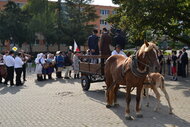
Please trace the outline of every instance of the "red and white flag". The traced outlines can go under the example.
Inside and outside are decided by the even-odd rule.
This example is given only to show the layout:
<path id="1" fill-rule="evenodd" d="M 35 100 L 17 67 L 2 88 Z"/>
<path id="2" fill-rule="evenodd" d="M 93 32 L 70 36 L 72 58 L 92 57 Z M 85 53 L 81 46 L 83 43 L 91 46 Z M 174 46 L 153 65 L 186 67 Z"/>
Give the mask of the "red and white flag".
<path id="1" fill-rule="evenodd" d="M 74 41 L 74 52 L 79 52 L 80 50 L 75 40 Z"/>

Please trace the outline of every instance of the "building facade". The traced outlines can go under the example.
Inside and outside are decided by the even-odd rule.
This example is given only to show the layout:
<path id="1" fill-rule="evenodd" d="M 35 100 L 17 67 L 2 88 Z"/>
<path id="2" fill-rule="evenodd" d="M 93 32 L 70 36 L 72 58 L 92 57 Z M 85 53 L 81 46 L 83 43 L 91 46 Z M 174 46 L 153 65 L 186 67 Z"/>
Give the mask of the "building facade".
<path id="1" fill-rule="evenodd" d="M 102 29 L 105 28 L 107 28 L 109 30 L 111 29 L 111 25 L 105 20 L 107 19 L 109 15 L 115 14 L 116 12 L 114 9 L 118 8 L 116 7 L 110 6 L 96 5 L 92 5 L 95 7 L 96 13 L 99 17 L 100 18 L 98 18 L 93 22 L 89 23 L 92 24 L 94 24 L 96 29 L 98 30 L 98 31 L 99 36 L 102 32 Z"/>

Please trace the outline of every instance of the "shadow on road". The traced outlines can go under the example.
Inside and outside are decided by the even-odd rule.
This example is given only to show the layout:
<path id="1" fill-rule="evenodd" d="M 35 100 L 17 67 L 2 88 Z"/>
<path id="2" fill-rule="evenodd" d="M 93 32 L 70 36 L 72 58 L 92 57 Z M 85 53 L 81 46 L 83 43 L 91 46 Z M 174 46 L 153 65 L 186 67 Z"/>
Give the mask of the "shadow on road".
<path id="1" fill-rule="evenodd" d="M 8 93 L 15 94 L 19 92 L 20 90 L 25 88 L 26 86 L 25 85 L 21 86 L 11 86 L 9 87 L 5 85 L 4 87 L 1 83 L 0 92 L 0 94 L 3 95 Z"/>
<path id="2" fill-rule="evenodd" d="M 78 79 L 67 79 L 61 78 L 57 78 L 55 79 L 49 80 L 39 81 L 35 80 L 35 84 L 39 86 L 39 87 L 43 87 L 48 84 L 53 84 L 57 82 L 64 84 L 68 84 L 66 83 L 70 84 L 74 84 L 73 85 L 77 82 L 78 83 L 81 81 Z"/>
<path id="3" fill-rule="evenodd" d="M 124 116 L 125 112 L 125 105 L 126 107 L 125 98 L 125 92 L 121 92 L 121 90 L 118 94 L 118 102 L 120 106 L 114 108 L 110 108 L 110 110 L 114 112 L 125 124 L 126 125 L 130 127 L 164 127 L 168 126 L 173 127 L 185 127 L 190 126 L 190 124 L 189 122 L 182 119 L 174 114 L 172 115 L 169 114 L 169 110 L 168 106 L 161 105 L 161 110 L 158 112 L 154 112 L 154 107 L 156 103 L 156 99 L 152 96 L 150 98 L 150 107 L 146 107 L 145 104 L 146 100 L 145 98 L 142 104 L 142 112 L 144 117 L 142 118 L 136 118 L 132 121 L 130 121 L 126 120 Z M 105 110 L 106 110 L 105 93 L 103 90 L 98 90 L 94 91 L 88 91 L 84 93 L 92 100 L 105 106 Z M 136 104 L 136 100 L 135 95 L 132 95 L 132 98 L 130 107 L 131 111 L 131 115 L 135 117 L 135 112 L 134 108 Z"/>
<path id="4" fill-rule="evenodd" d="M 171 83 L 168 83 L 165 85 L 171 87 L 171 89 L 176 90 L 182 90 L 184 95 L 187 97 L 190 97 L 190 83 L 189 85 L 190 81 L 190 78 L 186 78 L 178 77 L 178 81 L 171 81 L 173 82 L 177 82 L 177 84 L 175 85 Z M 169 78 L 167 75 L 166 79 L 169 80 Z"/>

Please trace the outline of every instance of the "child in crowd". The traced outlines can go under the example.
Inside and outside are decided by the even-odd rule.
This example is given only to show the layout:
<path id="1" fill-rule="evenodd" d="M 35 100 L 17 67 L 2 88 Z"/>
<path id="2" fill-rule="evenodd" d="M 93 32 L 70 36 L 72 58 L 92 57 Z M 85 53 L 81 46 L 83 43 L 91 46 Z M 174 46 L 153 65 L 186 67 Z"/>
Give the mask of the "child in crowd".
<path id="1" fill-rule="evenodd" d="M 168 54 L 167 58 L 166 62 L 167 60 L 168 73 L 168 75 L 171 75 L 171 63 L 172 59 L 170 54 Z"/>
<path id="2" fill-rule="evenodd" d="M 171 67 L 172 65 L 172 70 L 173 78 L 171 78 L 175 81 L 177 81 L 177 71 L 176 67 L 177 63 L 177 55 L 176 57 L 177 52 L 176 51 L 172 51 L 172 62 Z"/>
<path id="3" fill-rule="evenodd" d="M 77 78 L 79 78 L 79 60 L 78 56 L 80 55 L 80 52 L 75 52 L 73 58 L 73 64 L 74 76 L 75 80 Z"/>

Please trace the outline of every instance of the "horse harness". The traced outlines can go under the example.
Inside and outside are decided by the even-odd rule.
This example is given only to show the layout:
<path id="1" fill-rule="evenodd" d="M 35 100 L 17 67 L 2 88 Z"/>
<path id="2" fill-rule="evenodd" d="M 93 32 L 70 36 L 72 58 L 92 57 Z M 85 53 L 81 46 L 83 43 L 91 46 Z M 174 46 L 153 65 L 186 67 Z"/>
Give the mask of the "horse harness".
<path id="1" fill-rule="evenodd" d="M 150 65 L 147 64 L 139 60 L 138 61 L 137 55 L 139 51 L 138 51 L 131 57 L 129 57 L 133 60 L 132 61 L 130 65 L 131 71 L 133 74 L 134 75 L 137 77 L 141 78 L 147 75 L 148 73 L 149 75 L 150 70 L 149 72 Z M 122 64 L 122 69 L 121 78 L 120 78 L 112 83 L 111 86 L 108 87 L 107 90 L 108 91 L 117 83 L 122 80 L 123 80 L 126 73 L 125 68 L 126 63 L 128 59 L 127 57 L 126 59 L 123 65 Z M 145 67 L 146 68 L 142 71 L 139 69 L 138 64 L 139 63 L 140 63 L 144 65 Z M 151 62 L 150 56 L 148 54 L 148 60 Z"/>

